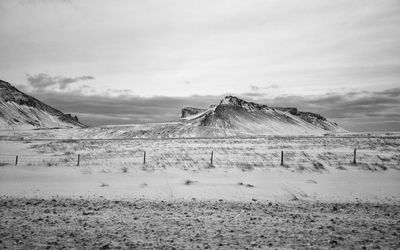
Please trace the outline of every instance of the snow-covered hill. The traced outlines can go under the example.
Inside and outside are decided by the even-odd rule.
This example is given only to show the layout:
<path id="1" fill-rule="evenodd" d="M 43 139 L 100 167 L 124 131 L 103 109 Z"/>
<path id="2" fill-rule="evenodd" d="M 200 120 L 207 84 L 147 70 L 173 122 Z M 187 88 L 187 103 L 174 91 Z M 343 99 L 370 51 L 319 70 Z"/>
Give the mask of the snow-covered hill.
<path id="1" fill-rule="evenodd" d="M 0 129 L 23 129 L 46 128 L 73 128 L 84 127 L 86 126 L 79 122 L 77 117 L 69 114 L 65 114 L 58 110 L 49 106 L 30 96 L 20 91 L 7 82 L 0 80 Z"/>
<path id="2" fill-rule="evenodd" d="M 301 112 L 294 108 L 270 107 L 269 106 L 245 101 L 233 96 L 228 96 L 220 101 L 219 105 L 210 108 L 206 110 L 196 109 L 199 111 L 189 116 L 182 117 L 182 129 L 189 127 L 189 125 L 198 127 L 201 130 L 206 131 L 211 130 L 224 131 L 223 134 L 236 135 L 276 135 L 299 134 L 317 134 L 329 132 L 344 132 L 346 131 L 334 122 L 329 121 L 321 115 L 308 112 Z"/>

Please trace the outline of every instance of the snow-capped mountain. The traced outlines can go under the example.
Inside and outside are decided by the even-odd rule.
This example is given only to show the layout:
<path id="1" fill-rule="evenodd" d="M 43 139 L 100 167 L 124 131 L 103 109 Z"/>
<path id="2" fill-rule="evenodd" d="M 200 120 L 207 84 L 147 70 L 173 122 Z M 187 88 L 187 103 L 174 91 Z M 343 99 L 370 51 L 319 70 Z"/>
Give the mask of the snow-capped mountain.
<path id="1" fill-rule="evenodd" d="M 199 127 L 199 130 L 207 131 L 212 130 L 216 132 L 231 135 L 272 135 L 301 134 L 315 134 L 327 132 L 344 132 L 346 131 L 334 122 L 329 121 L 323 116 L 309 112 L 302 112 L 297 110 L 297 108 L 271 107 L 264 105 L 246 101 L 233 96 L 226 96 L 218 105 L 212 106 L 208 109 L 198 109 L 186 107 L 182 111 L 182 126 L 187 128 L 190 125 Z"/>
<path id="2" fill-rule="evenodd" d="M 86 127 L 85 125 L 79 122 L 77 117 L 70 114 L 65 114 L 60 111 L 45 104 L 31 96 L 25 94 L 14 87 L 10 83 L 0 80 L 0 129 L 23 129 L 46 128 L 69 128 Z"/>

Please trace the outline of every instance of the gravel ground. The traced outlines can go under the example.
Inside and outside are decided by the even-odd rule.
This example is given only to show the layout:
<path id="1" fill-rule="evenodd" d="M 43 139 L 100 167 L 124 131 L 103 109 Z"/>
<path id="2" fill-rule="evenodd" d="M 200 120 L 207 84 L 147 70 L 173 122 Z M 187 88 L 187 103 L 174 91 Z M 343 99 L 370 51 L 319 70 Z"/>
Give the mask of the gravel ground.
<path id="1" fill-rule="evenodd" d="M 146 249 L 150 248 L 177 249 L 191 249 L 195 248 L 206 249 L 252 249 L 263 248 L 280 249 L 284 248 L 313 249 L 335 248 L 342 249 L 400 249 L 400 204 L 356 203 L 327 203 L 296 201 L 283 203 L 262 203 L 255 200 L 250 203 L 219 201 L 151 201 L 147 200 L 115 201 L 97 198 L 93 199 L 69 199 L 65 198 L 35 199 L 0 197 L 0 249 L 67 248 L 86 249 L 90 248 L 101 249 Z"/>

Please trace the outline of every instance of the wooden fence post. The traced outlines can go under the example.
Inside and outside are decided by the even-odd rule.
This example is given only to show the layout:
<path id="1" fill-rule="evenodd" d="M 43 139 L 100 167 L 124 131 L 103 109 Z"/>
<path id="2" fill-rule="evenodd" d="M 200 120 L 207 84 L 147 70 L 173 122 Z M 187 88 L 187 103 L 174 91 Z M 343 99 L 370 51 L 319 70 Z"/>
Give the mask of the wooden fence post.
<path id="1" fill-rule="evenodd" d="M 146 151 L 144 151 L 143 160 L 143 164 L 147 163 L 146 162 Z"/>
<path id="2" fill-rule="evenodd" d="M 356 149 L 354 149 L 353 162 L 354 166 L 355 165 L 357 164 L 356 159 Z"/>
<path id="3" fill-rule="evenodd" d="M 284 165 L 283 152 L 282 150 L 281 152 L 281 166 L 283 166 Z"/>
<path id="4" fill-rule="evenodd" d="M 15 159 L 15 166 L 17 166 L 18 162 L 18 154 Z"/>
<path id="5" fill-rule="evenodd" d="M 213 164 L 213 150 L 211 153 L 211 157 L 210 160 L 212 166 Z"/>
<path id="6" fill-rule="evenodd" d="M 81 165 L 80 164 L 80 154 L 78 154 L 77 162 L 77 166 Z"/>

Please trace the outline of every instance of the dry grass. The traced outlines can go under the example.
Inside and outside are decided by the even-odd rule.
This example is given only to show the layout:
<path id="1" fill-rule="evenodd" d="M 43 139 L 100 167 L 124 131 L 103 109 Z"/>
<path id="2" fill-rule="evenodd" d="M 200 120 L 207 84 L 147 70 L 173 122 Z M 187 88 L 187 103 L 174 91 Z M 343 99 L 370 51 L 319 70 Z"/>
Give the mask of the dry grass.
<path id="1" fill-rule="evenodd" d="M 247 172 L 257 168 L 281 168 L 280 159 L 280 151 L 284 150 L 284 162 L 283 167 L 291 171 L 306 172 L 327 172 L 334 169 L 340 170 L 351 169 L 365 169 L 371 171 L 384 171 L 392 168 L 400 170 L 400 154 L 397 150 L 400 146 L 400 139 L 368 138 L 351 137 L 347 138 L 325 137 L 320 138 L 310 137 L 276 137 L 266 138 L 242 139 L 238 138 L 214 139 L 187 139 L 165 140 L 148 140 L 116 141 L 108 140 L 95 141 L 63 140 L 31 144 L 30 148 L 35 150 L 45 163 L 50 161 L 52 166 L 75 166 L 77 159 L 77 154 L 81 155 L 81 166 L 106 166 L 122 168 L 133 166 L 141 167 L 146 171 L 172 167 L 188 170 L 194 170 L 218 168 L 237 168 Z M 39 160 L 21 156 L 19 164 L 26 164 L 30 162 L 35 165 Z M 353 157 L 353 150 L 357 146 L 357 165 L 351 164 Z M 147 151 L 146 164 L 143 164 L 143 151 Z M 210 164 L 211 151 L 214 152 L 213 164 Z"/>

